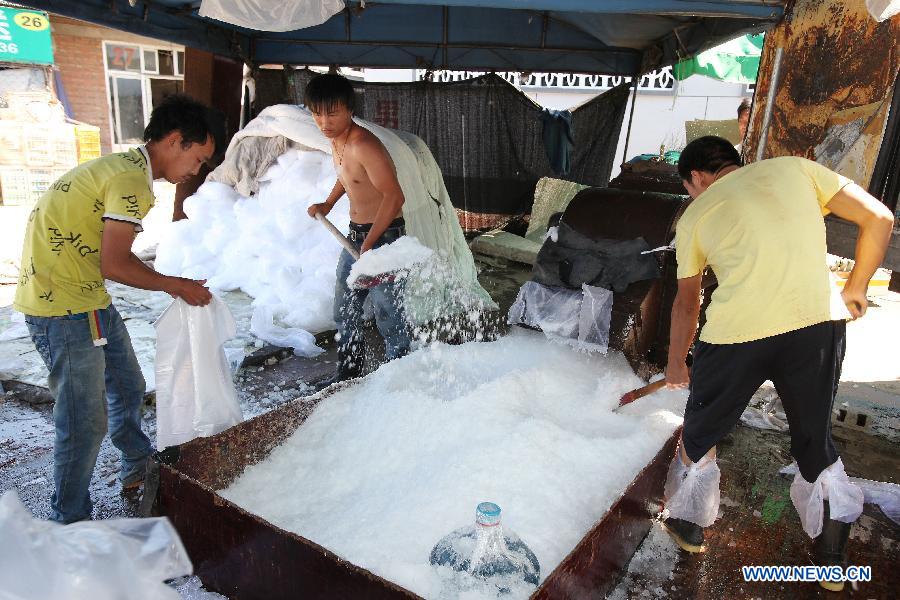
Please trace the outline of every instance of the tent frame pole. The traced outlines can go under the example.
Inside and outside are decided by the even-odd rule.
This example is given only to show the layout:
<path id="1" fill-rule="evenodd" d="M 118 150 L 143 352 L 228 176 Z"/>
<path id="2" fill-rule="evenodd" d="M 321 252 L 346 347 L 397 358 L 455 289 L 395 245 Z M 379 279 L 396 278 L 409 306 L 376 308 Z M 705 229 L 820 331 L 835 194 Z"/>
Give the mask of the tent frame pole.
<path id="1" fill-rule="evenodd" d="M 631 132 L 638 88 L 640 84 L 641 75 L 635 75 L 632 80 L 634 86 L 632 96 L 631 108 L 630 109 L 628 125 L 623 153 L 622 163 L 627 162 L 627 158 Z"/>

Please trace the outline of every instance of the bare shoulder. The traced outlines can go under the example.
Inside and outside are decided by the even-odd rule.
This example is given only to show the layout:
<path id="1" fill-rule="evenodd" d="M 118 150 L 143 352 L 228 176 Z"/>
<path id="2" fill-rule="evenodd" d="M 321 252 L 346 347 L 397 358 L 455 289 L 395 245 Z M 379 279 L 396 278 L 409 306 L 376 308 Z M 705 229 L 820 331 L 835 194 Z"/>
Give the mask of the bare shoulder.
<path id="1" fill-rule="evenodd" d="M 386 151 L 386 149 L 378 138 L 374 134 L 364 127 L 357 127 L 354 133 L 353 143 L 358 149 L 369 152 L 375 150 Z"/>
<path id="2" fill-rule="evenodd" d="M 389 153 L 386 148 L 376 136 L 365 128 L 359 127 L 356 133 L 353 142 L 353 151 L 356 158 L 365 164 L 370 164 L 374 162 L 386 162 L 392 165 L 392 160 Z"/>

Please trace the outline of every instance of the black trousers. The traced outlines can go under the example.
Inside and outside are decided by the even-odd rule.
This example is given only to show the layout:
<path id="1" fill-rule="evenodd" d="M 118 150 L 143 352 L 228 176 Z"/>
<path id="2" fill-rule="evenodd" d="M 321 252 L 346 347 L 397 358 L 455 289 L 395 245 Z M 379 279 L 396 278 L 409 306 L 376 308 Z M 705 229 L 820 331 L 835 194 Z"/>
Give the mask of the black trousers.
<path id="1" fill-rule="evenodd" d="M 698 461 L 736 425 L 755 391 L 767 380 L 772 380 L 782 401 L 790 429 L 792 454 L 804 479 L 812 483 L 823 470 L 835 462 L 838 456 L 831 437 L 831 414 L 844 356 L 846 323 L 842 321 L 828 321 L 801 329 L 750 342 L 731 344 L 711 344 L 699 341 L 695 344 L 689 396 L 685 412 L 683 438 L 685 453 L 694 462 Z"/>

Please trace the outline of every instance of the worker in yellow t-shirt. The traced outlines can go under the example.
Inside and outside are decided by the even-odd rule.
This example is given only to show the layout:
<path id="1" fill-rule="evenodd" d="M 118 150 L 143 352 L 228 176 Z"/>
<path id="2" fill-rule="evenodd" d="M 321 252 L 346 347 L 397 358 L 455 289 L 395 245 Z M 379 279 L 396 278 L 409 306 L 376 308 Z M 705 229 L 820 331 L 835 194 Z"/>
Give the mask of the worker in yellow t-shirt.
<path id="1" fill-rule="evenodd" d="M 207 305 L 212 297 L 202 282 L 159 274 L 141 261 L 130 251 L 136 234 L 141 231 L 142 220 L 154 204 L 152 181 L 158 177 L 177 184 L 191 176 L 224 145 L 224 120 L 220 114 L 182 95 L 169 97 L 154 110 L 144 134 L 145 144 L 129 151 L 108 155 L 78 166 L 59 178 L 35 205 L 27 224 L 14 308 L 24 314 L 31 337 L 49 372 L 48 384 L 55 401 L 54 492 L 51 498 L 51 519 L 65 524 L 91 517 L 89 485 L 99 449 L 109 423 L 111 441 L 121 452 L 120 480 L 123 488 L 136 487 L 143 481 L 145 463 L 153 448 L 141 428 L 140 409 L 146 387 L 128 333 L 103 284 L 108 279 L 142 289 L 164 291 L 193 305 Z"/>
<path id="2" fill-rule="evenodd" d="M 806 530 L 816 541 L 816 554 L 821 564 L 842 565 L 850 523 L 860 514 L 843 502 L 832 514 L 815 491 L 821 485 L 855 499 L 850 504 L 862 511 L 862 492 L 848 480 L 829 433 L 832 405 L 839 380 L 845 345 L 845 321 L 865 315 L 867 284 L 885 255 L 894 217 L 884 205 L 848 179 L 812 161 L 796 157 L 773 158 L 742 167 L 738 153 L 727 140 L 710 135 L 689 143 L 682 152 L 677 169 L 692 200 L 676 226 L 678 292 L 673 306 L 666 383 L 671 388 L 690 387 L 679 454 L 673 461 L 666 486 L 668 518 L 663 524 L 685 550 L 702 551 L 704 527 L 711 525 L 717 514 L 719 472 L 715 460 L 715 445 L 735 426 L 754 392 L 768 379 L 774 383 L 790 423 L 791 451 L 800 469 L 790 493 Z M 827 266 L 824 215 L 832 213 L 859 225 L 855 266 L 841 294 L 831 282 Z M 694 347 L 691 373 L 684 362 L 696 332 L 701 302 L 701 277 L 706 267 L 712 268 L 718 283 L 706 313 L 707 320 Z M 831 590 L 837 582 L 822 582 Z"/>

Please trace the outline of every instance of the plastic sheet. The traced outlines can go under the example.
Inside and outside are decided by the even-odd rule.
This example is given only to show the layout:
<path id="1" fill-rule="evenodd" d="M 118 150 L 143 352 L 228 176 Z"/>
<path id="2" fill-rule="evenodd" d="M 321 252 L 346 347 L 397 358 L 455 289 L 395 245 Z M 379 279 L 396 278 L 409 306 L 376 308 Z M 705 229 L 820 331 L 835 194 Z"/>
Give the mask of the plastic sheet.
<path id="1" fill-rule="evenodd" d="M 566 342 L 580 349 L 605 353 L 608 348 L 610 322 L 613 299 L 613 293 L 609 290 L 584 284 L 581 291 L 547 286 L 529 280 L 520 289 L 517 297 L 510 309 L 508 317 L 508 324 L 523 324 L 541 329 L 548 338 Z"/>
<path id="2" fill-rule="evenodd" d="M 886 516 L 896 523 L 900 525 L 900 485 L 894 483 L 874 481 L 855 477 L 849 477 L 849 482 L 859 487 L 863 493 L 863 502 L 878 505 Z M 800 470 L 795 462 L 780 469 L 780 474 L 798 476 Z"/>
<path id="3" fill-rule="evenodd" d="M 778 431 L 788 431 L 788 426 L 783 407 L 777 392 L 773 389 L 767 393 L 764 398 L 762 406 L 758 408 L 749 405 L 742 414 L 740 418 L 742 424 L 759 429 L 766 429 Z"/>
<path id="4" fill-rule="evenodd" d="M 214 295 L 212 302 L 206 307 L 191 306 L 181 299 L 175 299 L 154 324 L 157 331 L 156 373 L 157 397 L 157 448 L 162 448 L 184 443 L 198 437 L 208 437 L 241 422 L 243 418 L 229 364 L 221 344 L 235 336 L 235 321 L 226 304 Z"/>
<path id="5" fill-rule="evenodd" d="M 0 582 L 0 600 L 88 599 L 93 600 L 179 600 L 180 594 L 162 582 L 192 572 L 192 565 L 176 531 L 166 518 L 132 519 L 118 519 L 80 522 L 64 525 L 33 518 L 13 491 L 7 491 L 0 499 Z"/>
<path id="6" fill-rule="evenodd" d="M 313 357 L 324 351 L 316 345 L 314 335 L 304 329 L 293 327 L 283 327 L 276 324 L 273 307 L 268 306 L 256 306 L 251 318 L 250 331 L 257 337 L 272 345 L 285 348 L 292 348 L 296 356 Z"/>
<path id="7" fill-rule="evenodd" d="M 720 472 L 716 460 L 704 458 L 699 462 L 686 467 L 683 463 L 679 452 L 670 465 L 665 485 L 665 506 L 670 516 L 691 522 L 703 527 L 709 527 L 716 519 L 720 504 Z"/>
<path id="8" fill-rule="evenodd" d="M 804 479 L 798 470 L 791 485 L 790 493 L 791 499 L 798 513 L 804 530 L 812 538 L 816 538 L 822 531 L 824 509 L 823 504 L 824 500 L 829 500 L 830 518 L 841 522 L 853 523 L 863 511 L 864 495 L 862 489 L 850 480 L 845 471 L 840 457 L 836 462 L 821 472 L 815 482 L 810 483 Z"/>
<path id="9" fill-rule="evenodd" d="M 344 0 L 294 0 L 288 3 L 281 0 L 203 0 L 198 13 L 202 16 L 255 30 L 285 32 L 320 25 L 336 14 L 344 9 Z"/>

